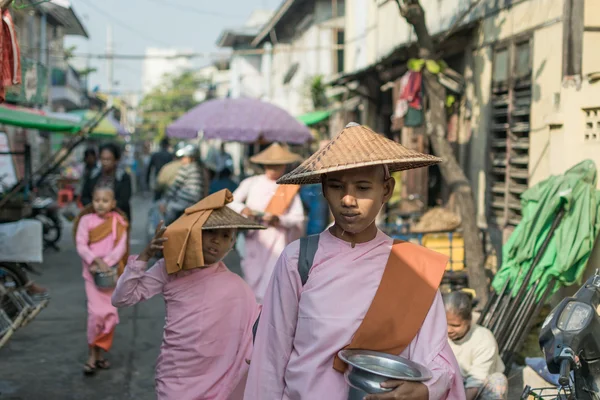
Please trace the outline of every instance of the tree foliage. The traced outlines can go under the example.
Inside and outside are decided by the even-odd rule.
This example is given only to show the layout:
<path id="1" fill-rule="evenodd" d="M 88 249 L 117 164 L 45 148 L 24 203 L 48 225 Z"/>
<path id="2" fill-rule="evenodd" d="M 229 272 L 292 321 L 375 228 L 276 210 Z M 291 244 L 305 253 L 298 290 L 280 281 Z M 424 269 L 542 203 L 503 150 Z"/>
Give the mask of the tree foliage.
<path id="1" fill-rule="evenodd" d="M 328 100 L 326 94 L 326 89 L 325 80 L 322 75 L 317 75 L 313 77 L 309 80 L 311 98 L 314 109 L 317 110 L 326 108 L 328 104 Z"/>
<path id="2" fill-rule="evenodd" d="M 147 139 L 162 137 L 167 126 L 199 103 L 194 96 L 203 84 L 209 83 L 202 78 L 198 77 L 196 73 L 192 71 L 185 71 L 181 73 L 165 75 L 160 84 L 145 95 L 140 104 L 140 107 L 143 114 L 142 124 L 139 128 L 140 133 Z"/>

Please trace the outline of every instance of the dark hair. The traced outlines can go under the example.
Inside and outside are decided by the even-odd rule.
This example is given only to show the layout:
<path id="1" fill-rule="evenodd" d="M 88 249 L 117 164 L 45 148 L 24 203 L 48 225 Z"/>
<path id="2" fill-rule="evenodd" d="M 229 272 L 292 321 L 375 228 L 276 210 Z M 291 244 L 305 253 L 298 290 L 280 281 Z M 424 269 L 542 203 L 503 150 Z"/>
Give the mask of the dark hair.
<path id="1" fill-rule="evenodd" d="M 110 142 L 111 143 L 106 143 L 101 146 L 99 152 L 101 153 L 106 150 L 107 151 L 111 152 L 117 161 L 120 160 L 121 156 L 121 150 L 119 146 L 117 144 Z"/>
<path id="2" fill-rule="evenodd" d="M 87 148 L 84 152 L 84 158 L 85 160 L 88 156 L 92 156 L 97 157 L 97 154 L 95 149 L 93 148 Z"/>
<path id="3" fill-rule="evenodd" d="M 444 295 L 443 299 L 446 312 L 450 312 L 459 316 L 464 320 L 470 321 L 472 318 L 472 299 L 470 295 L 464 292 L 460 291 L 456 291 Z"/>
<path id="4" fill-rule="evenodd" d="M 160 142 L 160 146 L 163 148 L 168 148 L 169 146 L 169 139 L 167 138 L 163 138 Z"/>
<path id="5" fill-rule="evenodd" d="M 93 194 L 99 191 L 109 191 L 113 193 L 113 197 L 116 197 L 115 191 L 113 187 L 106 185 L 96 185 L 93 190 Z"/>

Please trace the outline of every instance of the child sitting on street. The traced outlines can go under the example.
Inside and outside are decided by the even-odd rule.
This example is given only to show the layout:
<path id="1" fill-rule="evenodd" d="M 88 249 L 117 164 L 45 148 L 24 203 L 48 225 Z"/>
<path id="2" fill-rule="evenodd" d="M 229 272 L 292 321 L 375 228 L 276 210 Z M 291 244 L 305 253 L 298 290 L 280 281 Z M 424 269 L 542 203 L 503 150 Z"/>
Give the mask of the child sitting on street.
<path id="1" fill-rule="evenodd" d="M 251 289 L 239 276 L 228 270 L 222 260 L 233 247 L 238 229 L 262 229 L 262 227 L 225 206 L 234 199 L 230 191 L 223 190 L 205 198 L 185 211 L 184 215 L 164 229 L 162 220 L 156 230 L 156 234 L 142 254 L 130 258 L 124 273 L 120 278 L 112 298 L 113 304 L 118 307 L 130 306 L 161 293 L 166 301 L 166 322 L 161 350 L 157 363 L 155 380 L 158 400 L 195 400 L 204 399 L 219 400 L 241 398 L 252 350 L 252 328 L 260 312 L 260 308 Z M 146 271 L 147 262 L 162 251 L 165 255 Z"/>
<path id="2" fill-rule="evenodd" d="M 115 328 L 119 321 L 117 309 L 111 305 L 112 288 L 97 288 L 93 274 L 100 272 L 111 274 L 117 274 L 123 271 L 128 251 L 128 220 L 122 212 L 116 209 L 116 203 L 114 191 L 108 187 L 97 187 L 93 193 L 92 203 L 81 212 L 74 223 L 75 240 L 77 251 L 83 262 L 83 275 L 87 300 L 88 321 L 87 326 L 87 337 L 89 349 L 88 359 L 84 366 L 83 370 L 86 375 L 93 375 L 97 369 L 108 369 L 111 365 L 102 355 L 102 350 L 108 352 L 112 345 Z"/>

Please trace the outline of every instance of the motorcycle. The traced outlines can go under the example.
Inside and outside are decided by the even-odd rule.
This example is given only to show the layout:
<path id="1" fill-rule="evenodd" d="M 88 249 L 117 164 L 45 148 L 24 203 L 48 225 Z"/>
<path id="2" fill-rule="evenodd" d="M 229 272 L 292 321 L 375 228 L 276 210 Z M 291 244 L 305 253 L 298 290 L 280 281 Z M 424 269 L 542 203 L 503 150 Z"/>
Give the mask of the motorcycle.
<path id="1" fill-rule="evenodd" d="M 43 239 L 45 247 L 51 247 L 58 251 L 57 244 L 61 237 L 62 231 L 62 224 L 60 218 L 59 208 L 58 204 L 54 199 L 47 197 L 36 197 L 32 203 L 32 217 L 40 221 L 43 227 Z"/>
<path id="2" fill-rule="evenodd" d="M 600 275 L 597 270 L 595 275 L 587 280 L 574 296 L 563 299 L 559 305 L 551 312 L 543 323 L 539 338 L 539 344 L 543 351 L 547 366 L 550 373 L 559 375 L 558 381 L 559 385 L 557 398 L 566 399 L 589 400 L 600 400 Z"/>

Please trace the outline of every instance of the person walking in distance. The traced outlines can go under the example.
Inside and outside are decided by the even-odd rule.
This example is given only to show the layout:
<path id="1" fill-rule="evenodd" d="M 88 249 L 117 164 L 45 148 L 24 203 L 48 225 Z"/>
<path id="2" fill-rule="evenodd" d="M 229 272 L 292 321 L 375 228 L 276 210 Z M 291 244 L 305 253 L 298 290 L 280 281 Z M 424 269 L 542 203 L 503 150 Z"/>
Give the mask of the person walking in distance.
<path id="1" fill-rule="evenodd" d="M 304 213 L 302 204 L 299 194 L 299 186 L 280 186 L 275 182 L 286 172 L 286 166 L 300 160 L 300 157 L 275 143 L 262 152 L 252 157 L 249 161 L 264 166 L 264 174 L 253 176 L 242 181 L 234 193 L 234 202 L 229 206 L 234 210 L 267 226 L 266 230 L 253 232 L 246 235 L 245 242 L 245 254 L 241 264 L 245 280 L 253 290 L 258 301 L 261 302 L 269 282 L 277 259 L 287 244 L 300 237 L 303 231 Z"/>
<path id="2" fill-rule="evenodd" d="M 148 188 L 153 188 L 155 191 L 154 199 L 157 200 L 161 197 L 162 193 L 157 187 L 156 183 L 156 179 L 163 166 L 171 162 L 174 158 L 173 154 L 169 150 L 170 145 L 168 138 L 163 138 L 160 143 L 160 149 L 151 155 L 149 163 L 146 170 L 146 183 Z"/>

